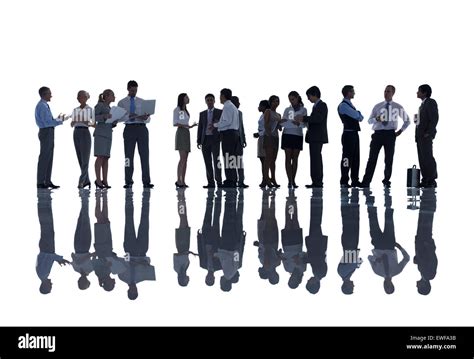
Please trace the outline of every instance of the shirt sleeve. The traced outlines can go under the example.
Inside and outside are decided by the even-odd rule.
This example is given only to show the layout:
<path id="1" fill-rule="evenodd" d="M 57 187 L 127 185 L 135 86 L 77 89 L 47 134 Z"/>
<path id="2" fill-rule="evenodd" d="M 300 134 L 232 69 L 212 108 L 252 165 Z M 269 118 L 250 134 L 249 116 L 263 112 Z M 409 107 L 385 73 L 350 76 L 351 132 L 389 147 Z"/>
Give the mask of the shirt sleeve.
<path id="1" fill-rule="evenodd" d="M 377 104 L 376 107 L 375 105 L 368 120 L 368 124 L 373 124 L 377 122 L 376 120 L 377 112 L 377 106 L 378 108 Z"/>
<path id="2" fill-rule="evenodd" d="M 402 119 L 403 120 L 403 124 L 400 130 L 403 131 L 410 125 L 410 119 L 407 113 L 403 107 L 401 106 L 400 105 L 399 111 L 400 111 L 399 115 Z"/>
<path id="3" fill-rule="evenodd" d="M 349 116 L 355 120 L 361 121 L 364 119 L 363 118 L 362 114 L 358 111 L 349 106 L 346 102 L 342 102 L 339 106 L 338 111 L 340 114 Z"/>

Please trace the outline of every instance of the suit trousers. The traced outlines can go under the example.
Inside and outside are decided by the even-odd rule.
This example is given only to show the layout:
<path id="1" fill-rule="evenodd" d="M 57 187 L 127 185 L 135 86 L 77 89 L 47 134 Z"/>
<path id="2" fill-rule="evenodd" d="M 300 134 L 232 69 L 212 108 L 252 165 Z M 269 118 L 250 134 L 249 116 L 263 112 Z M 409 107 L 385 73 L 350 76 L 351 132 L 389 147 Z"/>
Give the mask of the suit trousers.
<path id="1" fill-rule="evenodd" d="M 351 172 L 350 177 L 353 184 L 358 182 L 359 176 L 360 154 L 359 136 L 357 131 L 344 131 L 342 135 L 342 143 L 343 151 L 341 163 L 341 175 L 340 184 L 348 184 L 349 178 L 349 171 Z"/>
<path id="2" fill-rule="evenodd" d="M 149 154 L 149 135 L 147 127 L 143 124 L 137 125 L 126 125 L 123 133 L 125 158 L 125 184 L 133 184 L 134 161 L 135 147 L 138 143 L 138 150 L 140 157 L 142 172 L 142 180 L 143 184 L 149 184 L 151 180 L 150 179 Z"/>
<path id="3" fill-rule="evenodd" d="M 38 159 L 37 172 L 37 185 L 47 185 L 51 183 L 51 177 L 53 161 L 54 147 L 54 127 L 40 128 L 38 135 L 40 142 L 40 154 Z"/>
<path id="4" fill-rule="evenodd" d="M 310 170 L 312 182 L 313 185 L 323 186 L 323 165 L 322 156 L 321 152 L 322 152 L 323 142 L 309 142 L 310 154 Z"/>
<path id="5" fill-rule="evenodd" d="M 425 138 L 417 138 L 417 149 L 419 162 L 422 178 L 422 182 L 426 184 L 432 184 L 436 180 L 437 176 L 437 165 L 433 155 L 433 140 L 430 136 Z"/>
<path id="6" fill-rule="evenodd" d="M 237 168 L 236 168 L 238 164 L 237 159 L 237 150 L 239 139 L 239 132 L 236 130 L 227 130 L 221 132 L 222 138 L 222 147 L 225 176 L 226 178 L 225 185 L 230 186 L 235 186 L 237 181 Z"/>
<path id="7" fill-rule="evenodd" d="M 79 184 L 85 184 L 90 182 L 88 171 L 91 151 L 91 136 L 88 128 L 84 127 L 76 127 L 74 130 L 73 139 L 76 152 L 81 171 L 81 174 L 79 178 Z"/>
<path id="8" fill-rule="evenodd" d="M 202 152 L 205 165 L 206 169 L 206 173 L 207 181 L 209 185 L 213 185 L 215 180 L 218 184 L 222 184 L 222 173 L 221 169 L 219 165 L 220 149 L 220 141 L 216 140 L 214 136 L 205 136 L 202 146 Z"/>
<path id="9" fill-rule="evenodd" d="M 384 178 L 383 183 L 389 184 L 392 172 L 393 159 L 394 155 L 396 138 L 395 131 L 393 130 L 381 130 L 379 131 L 375 131 L 372 135 L 372 139 L 370 144 L 370 148 L 369 157 L 366 168 L 364 177 L 362 182 L 367 185 L 371 183 L 375 170 L 379 153 L 382 147 L 384 148 L 385 158 L 385 163 Z"/>

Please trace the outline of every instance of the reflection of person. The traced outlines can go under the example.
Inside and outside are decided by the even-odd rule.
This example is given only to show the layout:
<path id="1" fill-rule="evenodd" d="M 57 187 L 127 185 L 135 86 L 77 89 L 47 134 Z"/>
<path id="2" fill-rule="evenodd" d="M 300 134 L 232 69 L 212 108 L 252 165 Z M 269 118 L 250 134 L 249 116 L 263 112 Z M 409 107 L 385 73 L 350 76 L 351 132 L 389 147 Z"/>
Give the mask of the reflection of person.
<path id="1" fill-rule="evenodd" d="M 320 289 L 320 282 L 327 274 L 327 267 L 326 256 L 328 236 L 323 235 L 321 226 L 322 222 L 323 206 L 323 193 L 321 188 L 313 188 L 311 197 L 310 222 L 309 234 L 306 236 L 305 241 L 307 252 L 307 262 L 311 265 L 313 276 L 308 281 L 305 288 L 312 294 L 318 293 Z"/>
<path id="2" fill-rule="evenodd" d="M 95 167 L 96 178 L 95 183 L 96 187 L 101 188 L 110 188 L 107 178 L 108 174 L 108 164 L 110 156 L 112 141 L 112 133 L 113 129 L 116 125 L 116 123 L 106 123 L 107 119 L 111 118 L 110 110 L 111 110 L 110 104 L 115 101 L 115 96 L 113 91 L 109 89 L 105 89 L 99 96 L 98 104 L 95 107 L 95 117 L 96 125 L 94 133 L 94 156 L 96 156 Z"/>
<path id="3" fill-rule="evenodd" d="M 238 96 L 232 96 L 231 101 L 238 110 L 239 118 L 239 140 L 237 144 L 237 150 L 236 154 L 238 157 L 237 164 L 237 168 L 238 180 L 237 187 L 246 188 L 250 187 L 246 184 L 244 182 L 245 177 L 244 172 L 243 153 L 243 149 L 247 146 L 244 126 L 243 121 L 243 113 L 239 110 L 240 106 L 240 102 Z"/>
<path id="4" fill-rule="evenodd" d="M 237 199 L 237 189 L 228 189 L 226 192 L 225 201 L 223 222 L 221 238 L 218 250 L 215 256 L 219 259 L 223 272 L 220 282 L 221 291 L 230 291 L 233 284 L 238 282 L 240 275 L 238 270 L 242 265 L 244 245 L 245 243 L 245 233 L 242 229 L 243 203 L 239 203 Z"/>
<path id="5" fill-rule="evenodd" d="M 220 222 L 221 208 L 222 190 L 218 189 L 214 197 L 214 192 L 212 189 L 207 191 L 206 208 L 202 228 L 197 235 L 197 242 L 200 267 L 207 271 L 205 282 L 209 287 L 215 284 L 215 272 L 222 269 L 219 260 L 214 256 L 218 249 L 220 238 Z"/>
<path id="6" fill-rule="evenodd" d="M 125 126 L 123 134 L 124 141 L 125 163 L 125 183 L 124 188 L 131 188 L 133 184 L 134 161 L 135 147 L 137 144 L 141 163 L 143 188 L 152 188 L 155 186 L 151 182 L 150 176 L 149 155 L 149 134 L 145 121 L 149 119 L 149 114 L 143 114 L 142 109 L 143 99 L 136 96 L 138 87 L 138 83 L 132 80 L 127 83 L 128 96 L 120 100 L 117 105 L 126 110 L 128 114 L 128 118 L 125 122 Z"/>
<path id="7" fill-rule="evenodd" d="M 392 100 L 395 90 L 394 85 L 389 85 L 385 87 L 384 95 L 385 101 L 379 103 L 375 105 L 367 122 L 372 125 L 373 131 L 368 161 L 362 183 L 362 187 L 369 187 L 373 177 L 376 166 L 379 153 L 382 147 L 384 148 L 385 158 L 384 180 L 382 182 L 386 188 L 391 186 L 390 180 L 392 172 L 392 168 L 396 138 L 409 126 L 410 122 L 408 115 L 402 106 Z M 403 126 L 397 131 L 399 118 L 403 119 Z"/>
<path id="8" fill-rule="evenodd" d="M 53 118 L 48 102 L 52 99 L 51 90 L 47 87 L 41 87 L 39 90 L 39 94 L 41 98 L 36 107 L 35 112 L 35 117 L 36 123 L 39 128 L 38 136 L 40 141 L 40 154 L 38 159 L 37 174 L 37 188 L 43 189 L 50 188 L 56 189 L 60 187 L 51 183 L 51 178 L 54 150 L 54 128 L 59 125 L 62 125 L 65 118 L 64 116 L 56 118 Z"/>
<path id="9" fill-rule="evenodd" d="M 150 188 L 144 188 L 142 196 L 142 202 L 140 222 L 138 229 L 138 233 L 135 233 L 134 216 L 133 193 L 131 189 L 126 189 L 125 212 L 124 249 L 126 256 L 123 263 L 126 269 L 118 275 L 121 280 L 128 284 L 128 299 L 135 300 L 138 296 L 137 284 L 146 280 L 156 281 L 155 272 L 155 268 L 150 263 L 150 259 L 147 255 L 149 244 L 149 219 L 150 197 Z"/>
<path id="10" fill-rule="evenodd" d="M 186 273 L 190 263 L 189 256 L 192 252 L 190 252 L 190 228 L 188 223 L 185 193 L 185 189 L 179 187 L 177 196 L 178 198 L 178 212 L 180 220 L 179 227 L 175 229 L 175 240 L 177 251 L 178 252 L 173 254 L 173 265 L 178 277 L 178 282 L 180 286 L 187 286 L 189 282 L 189 277 Z"/>
<path id="11" fill-rule="evenodd" d="M 385 199 L 385 225 L 383 233 L 380 227 L 377 216 L 377 207 L 374 206 L 374 197 L 370 195 L 371 192 L 366 188 L 363 193 L 366 197 L 366 201 L 369 218 L 370 234 L 374 248 L 372 251 L 373 254 L 368 256 L 369 261 L 375 274 L 384 278 L 384 289 L 387 294 L 392 294 L 395 288 L 392 282 L 392 278 L 401 273 L 408 262 L 410 258 L 407 252 L 401 245 L 396 242 L 395 235 L 393 216 L 394 211 L 391 207 L 392 200 L 389 189 L 385 189 L 384 201 Z M 399 249 L 404 257 L 399 263 L 396 248 Z"/>
<path id="12" fill-rule="evenodd" d="M 178 97 L 177 106 L 174 110 L 173 115 L 173 126 L 177 127 L 175 138 L 175 150 L 179 152 L 180 159 L 178 163 L 177 172 L 177 180 L 175 184 L 177 188 L 183 188 L 188 187 L 185 182 L 188 155 L 191 150 L 190 141 L 190 134 L 189 129 L 198 125 L 196 123 L 189 125 L 190 116 L 186 106 L 189 104 L 189 96 L 185 93 L 181 93 Z"/>
<path id="13" fill-rule="evenodd" d="M 432 91 L 430 86 L 425 84 L 418 87 L 417 97 L 423 101 L 419 109 L 419 117 L 415 133 L 419 161 L 422 178 L 420 186 L 423 187 L 430 187 L 435 188 L 437 185 L 436 181 L 437 177 L 437 165 L 433 155 L 433 141 L 437 133 L 436 128 L 439 119 L 437 103 L 431 96 Z"/>
<path id="14" fill-rule="evenodd" d="M 310 166 L 312 182 L 310 185 L 306 185 L 307 188 L 319 187 L 323 187 L 323 172 L 322 149 L 324 144 L 328 143 L 327 124 L 327 119 L 328 109 L 326 104 L 321 99 L 321 92 L 317 86 L 311 86 L 306 92 L 308 99 L 313 104 L 312 113 L 308 116 L 298 116 L 296 119 L 307 125 L 308 129 L 306 133 L 306 142 L 309 143 L 310 155 Z"/>
<path id="15" fill-rule="evenodd" d="M 436 253 L 436 246 L 433 237 L 433 220 L 436 209 L 436 194 L 434 189 L 430 188 L 428 189 L 424 189 L 420 199 L 420 206 L 417 231 L 415 238 L 415 255 L 413 262 L 416 264 L 421 275 L 421 279 L 417 281 L 418 294 L 426 295 L 431 292 L 431 286 L 430 281 L 434 279 L 437 273 L 438 261 Z"/>
<path id="16" fill-rule="evenodd" d="M 353 294 L 354 288 L 354 284 L 351 278 L 355 271 L 360 267 L 362 260 L 359 255 L 360 254 L 359 245 L 359 224 L 360 220 L 359 201 L 359 193 L 357 189 L 351 189 L 351 194 L 349 197 L 349 190 L 345 188 L 341 188 L 341 204 L 342 232 L 341 239 L 343 251 L 343 255 L 337 269 L 338 273 L 343 281 L 341 288 L 342 292 L 348 295 Z"/>
<path id="17" fill-rule="evenodd" d="M 257 156 L 260 160 L 261 164 L 262 180 L 259 186 L 261 188 L 266 188 L 265 179 L 265 150 L 263 146 L 265 128 L 264 127 L 264 114 L 266 110 L 270 108 L 268 100 L 262 100 L 259 104 L 258 111 L 262 113 L 258 121 L 258 132 L 254 133 L 253 137 L 258 139 L 257 146 Z"/>
<path id="18" fill-rule="evenodd" d="M 282 117 L 282 121 L 281 125 L 283 128 L 281 147 L 285 152 L 285 167 L 288 179 L 288 188 L 296 188 L 298 187 L 295 182 L 295 178 L 298 167 L 298 157 L 303 148 L 303 130 L 304 124 L 297 121 L 298 116 L 302 117 L 307 115 L 307 111 L 303 104 L 301 96 L 295 91 L 291 91 L 288 96 L 290 106 L 285 109 Z"/>
<path id="19" fill-rule="evenodd" d="M 279 282 L 279 275 L 276 269 L 281 263 L 281 258 L 279 250 L 279 236 L 278 225 L 275 214 L 275 191 L 271 189 L 264 189 L 262 193 L 262 203 L 261 216 L 257 223 L 258 235 L 258 241 L 254 242 L 254 245 L 258 246 L 258 257 L 262 266 L 258 270 L 261 279 L 268 280 L 270 284 L 274 285 Z"/>
<path id="20" fill-rule="evenodd" d="M 297 201 L 293 189 L 290 189 L 286 202 L 285 211 L 285 227 L 281 230 L 282 246 L 283 250 L 281 256 L 284 268 L 290 275 L 288 282 L 289 288 L 296 289 L 302 281 L 303 276 L 307 266 L 306 254 L 303 250 L 303 234 L 302 229 L 299 224 L 298 217 Z"/>
<path id="21" fill-rule="evenodd" d="M 222 186 L 222 172 L 219 164 L 220 150 L 220 137 L 217 129 L 212 125 L 218 121 L 222 112 L 222 110 L 214 108 L 215 98 L 213 94 L 207 94 L 205 97 L 205 101 L 208 108 L 204 111 L 200 112 L 199 117 L 197 140 L 197 147 L 202 150 L 203 157 L 206 169 L 207 184 L 203 188 L 214 188 L 217 183 L 218 188 Z"/>
<path id="22" fill-rule="evenodd" d="M 38 204 L 37 202 L 38 217 L 40 224 L 41 232 L 39 244 L 40 251 L 37 257 L 36 268 L 36 272 L 41 282 L 39 290 L 41 294 L 47 294 L 51 292 L 52 287 L 52 283 L 49 277 L 54 261 L 61 265 L 70 264 L 70 262 L 64 259 L 62 256 L 55 253 L 55 238 L 51 200 L 51 191 L 48 189 L 40 190 L 37 191 Z"/>
<path id="23" fill-rule="evenodd" d="M 73 137 L 76 153 L 81 171 L 78 187 L 80 189 L 91 186 L 88 169 L 89 168 L 89 164 L 91 148 L 91 136 L 89 130 L 89 128 L 92 124 L 94 113 L 93 115 L 93 110 L 87 103 L 87 101 L 90 97 L 88 92 L 82 90 L 77 93 L 77 99 L 80 104 L 81 105 L 73 110 L 73 118 L 71 125 L 74 129 Z"/>
<path id="24" fill-rule="evenodd" d="M 87 276 L 93 271 L 92 258 L 95 254 L 90 252 L 92 237 L 89 213 L 89 197 L 90 193 L 89 190 L 82 190 L 78 192 L 81 199 L 81 208 L 76 227 L 74 238 L 74 253 L 71 254 L 73 270 L 80 274 L 78 281 L 78 285 L 79 289 L 84 290 L 89 288 L 90 282 Z"/>
<path id="25" fill-rule="evenodd" d="M 341 187 L 349 187 L 349 171 L 351 172 L 350 175 L 352 187 L 360 187 L 359 176 L 360 154 L 359 136 L 358 133 L 360 130 L 359 122 L 363 121 L 363 116 L 354 106 L 351 101 L 354 97 L 355 93 L 353 85 L 345 85 L 342 90 L 343 97 L 344 97 L 338 108 L 338 113 L 343 124 L 342 145 L 341 176 L 340 183 Z"/>
<path id="26" fill-rule="evenodd" d="M 122 273 L 125 269 L 124 265 L 113 251 L 112 235 L 111 231 L 110 222 L 108 216 L 108 205 L 107 192 L 96 192 L 96 199 L 95 214 L 97 222 L 94 225 L 94 245 L 96 256 L 97 257 L 92 260 L 94 271 L 98 278 L 99 284 L 105 291 L 112 291 L 115 286 L 115 279 L 111 277 L 111 273 L 116 274 Z"/>

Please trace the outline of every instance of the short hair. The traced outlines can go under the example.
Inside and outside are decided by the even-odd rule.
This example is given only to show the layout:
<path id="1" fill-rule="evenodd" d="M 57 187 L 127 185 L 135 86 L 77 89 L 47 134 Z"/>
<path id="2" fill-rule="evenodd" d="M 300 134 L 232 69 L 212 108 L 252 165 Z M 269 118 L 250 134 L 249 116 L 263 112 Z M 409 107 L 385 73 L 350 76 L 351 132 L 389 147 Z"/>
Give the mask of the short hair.
<path id="1" fill-rule="evenodd" d="M 50 88 L 49 88 L 45 86 L 44 86 L 40 88 L 38 92 L 39 92 L 40 97 L 43 97 L 49 90 L 50 92 Z"/>
<path id="2" fill-rule="evenodd" d="M 232 90 L 228 89 L 229 88 L 225 88 L 221 90 L 220 93 L 226 100 L 231 100 L 232 96 Z"/>
<path id="3" fill-rule="evenodd" d="M 127 90 L 128 90 L 133 87 L 138 87 L 138 83 L 134 80 L 130 80 L 127 84 Z"/>
<path id="4" fill-rule="evenodd" d="M 342 94 L 345 98 L 348 94 L 348 93 L 354 90 L 354 86 L 350 85 L 345 85 L 342 89 Z"/>
<path id="5" fill-rule="evenodd" d="M 319 98 L 321 97 L 321 93 L 320 90 L 317 86 L 313 86 L 307 89 L 306 94 L 308 96 L 317 96 Z"/>
<path id="6" fill-rule="evenodd" d="M 431 87 L 427 84 L 421 84 L 418 89 L 421 93 L 425 94 L 427 98 L 431 97 L 432 91 Z"/>
<path id="7" fill-rule="evenodd" d="M 208 93 L 207 95 L 206 93 L 205 100 L 207 100 L 207 98 L 212 97 L 210 98 L 215 99 L 215 97 L 212 93 Z"/>
<path id="8" fill-rule="evenodd" d="M 387 85 L 386 88 L 388 87 L 389 89 L 390 87 L 395 94 L 396 89 L 395 86 L 391 85 Z"/>
<path id="9" fill-rule="evenodd" d="M 78 90 L 77 97 L 78 97 L 83 94 L 84 95 L 87 97 L 88 100 L 90 97 L 89 93 L 88 92 L 84 90 L 80 90 L 79 92 Z"/>
<path id="10" fill-rule="evenodd" d="M 237 96 L 232 96 L 231 101 L 234 105 L 234 107 L 235 105 L 238 109 L 240 105 L 239 98 Z"/>

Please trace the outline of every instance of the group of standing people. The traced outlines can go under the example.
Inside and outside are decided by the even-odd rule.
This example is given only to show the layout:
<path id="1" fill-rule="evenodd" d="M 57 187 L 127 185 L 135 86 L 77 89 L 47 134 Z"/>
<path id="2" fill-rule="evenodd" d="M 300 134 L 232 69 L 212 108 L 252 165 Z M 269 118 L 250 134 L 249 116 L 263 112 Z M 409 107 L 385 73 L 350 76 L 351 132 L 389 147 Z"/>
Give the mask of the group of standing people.
<path id="1" fill-rule="evenodd" d="M 207 108 L 199 114 L 199 123 L 190 123 L 190 115 L 188 110 L 189 98 L 185 92 L 180 94 L 173 115 L 173 124 L 176 128 L 175 148 L 179 153 L 176 188 L 188 188 L 185 181 L 188 155 L 191 150 L 190 128 L 198 127 L 197 146 L 202 152 L 206 170 L 207 183 L 204 188 L 224 187 L 228 188 L 249 187 L 244 181 L 243 149 L 247 146 L 243 118 L 238 97 L 233 95 L 231 89 L 225 88 L 220 91 L 220 101 L 223 106 L 222 110 L 215 108 L 215 96 L 210 93 L 205 96 Z M 303 147 L 303 129 L 307 128 L 305 140 L 309 145 L 311 182 L 306 188 L 323 188 L 323 171 L 322 148 L 328 141 L 327 121 L 328 107 L 321 99 L 321 90 L 316 86 L 312 86 L 306 92 L 307 99 L 313 104 L 310 112 L 305 108 L 301 96 L 294 90 L 288 94 L 289 105 L 281 115 L 276 111 L 281 101 L 275 94 L 260 102 L 258 110 L 262 113 L 258 121 L 258 132 L 253 135 L 258 141 L 258 157 L 261 163 L 262 173 L 261 189 L 280 187 L 276 179 L 276 161 L 280 143 L 279 132 L 282 132 L 281 147 L 285 152 L 285 165 L 289 188 L 297 188 L 296 179 L 299 155 Z M 360 123 L 364 118 L 352 103 L 355 93 L 354 86 L 347 85 L 342 88 L 343 99 L 337 110 L 343 125 L 340 187 L 369 187 L 373 177 L 380 149 L 384 148 L 385 156 L 384 187 L 390 187 L 396 138 L 410 125 L 409 116 L 401 105 L 392 100 L 396 90 L 392 84 L 385 87 L 384 101 L 375 105 L 368 121 L 374 132 L 371 140 L 369 157 L 363 179 L 359 182 L 360 150 L 359 137 Z M 111 103 L 115 102 L 115 93 L 107 88 L 100 96 L 94 110 L 86 103 L 90 95 L 85 91 L 79 91 L 77 98 L 80 106 L 73 110 L 74 144 L 81 171 L 78 188 L 91 187 L 88 171 L 92 142 L 88 127 L 94 127 L 95 187 L 102 189 L 112 188 L 108 182 L 108 162 L 111 150 L 113 129 L 118 121 L 111 121 Z M 135 146 L 139 148 L 142 171 L 143 188 L 154 188 L 150 178 L 149 155 L 149 138 L 147 125 L 150 116 L 142 111 L 142 99 L 137 96 L 138 83 L 132 80 L 127 83 L 128 96 L 118 102 L 118 106 L 126 111 L 125 126 L 123 134 L 125 158 L 125 188 L 132 188 L 133 182 Z M 431 86 L 424 84 L 419 87 L 417 95 L 423 102 L 415 116 L 416 129 L 415 136 L 422 178 L 420 187 L 436 187 L 437 170 L 433 152 L 433 146 L 438 118 L 437 102 L 431 98 Z M 41 99 L 37 105 L 35 113 L 41 148 L 38 163 L 37 188 L 59 188 L 51 180 L 54 145 L 54 128 L 69 118 L 63 115 L 53 118 L 48 103 L 52 97 L 50 88 L 40 87 L 39 94 Z M 404 122 L 398 130 L 398 119 Z M 224 167 L 225 181 L 221 178 Z M 222 148 L 222 162 L 220 154 Z"/>

